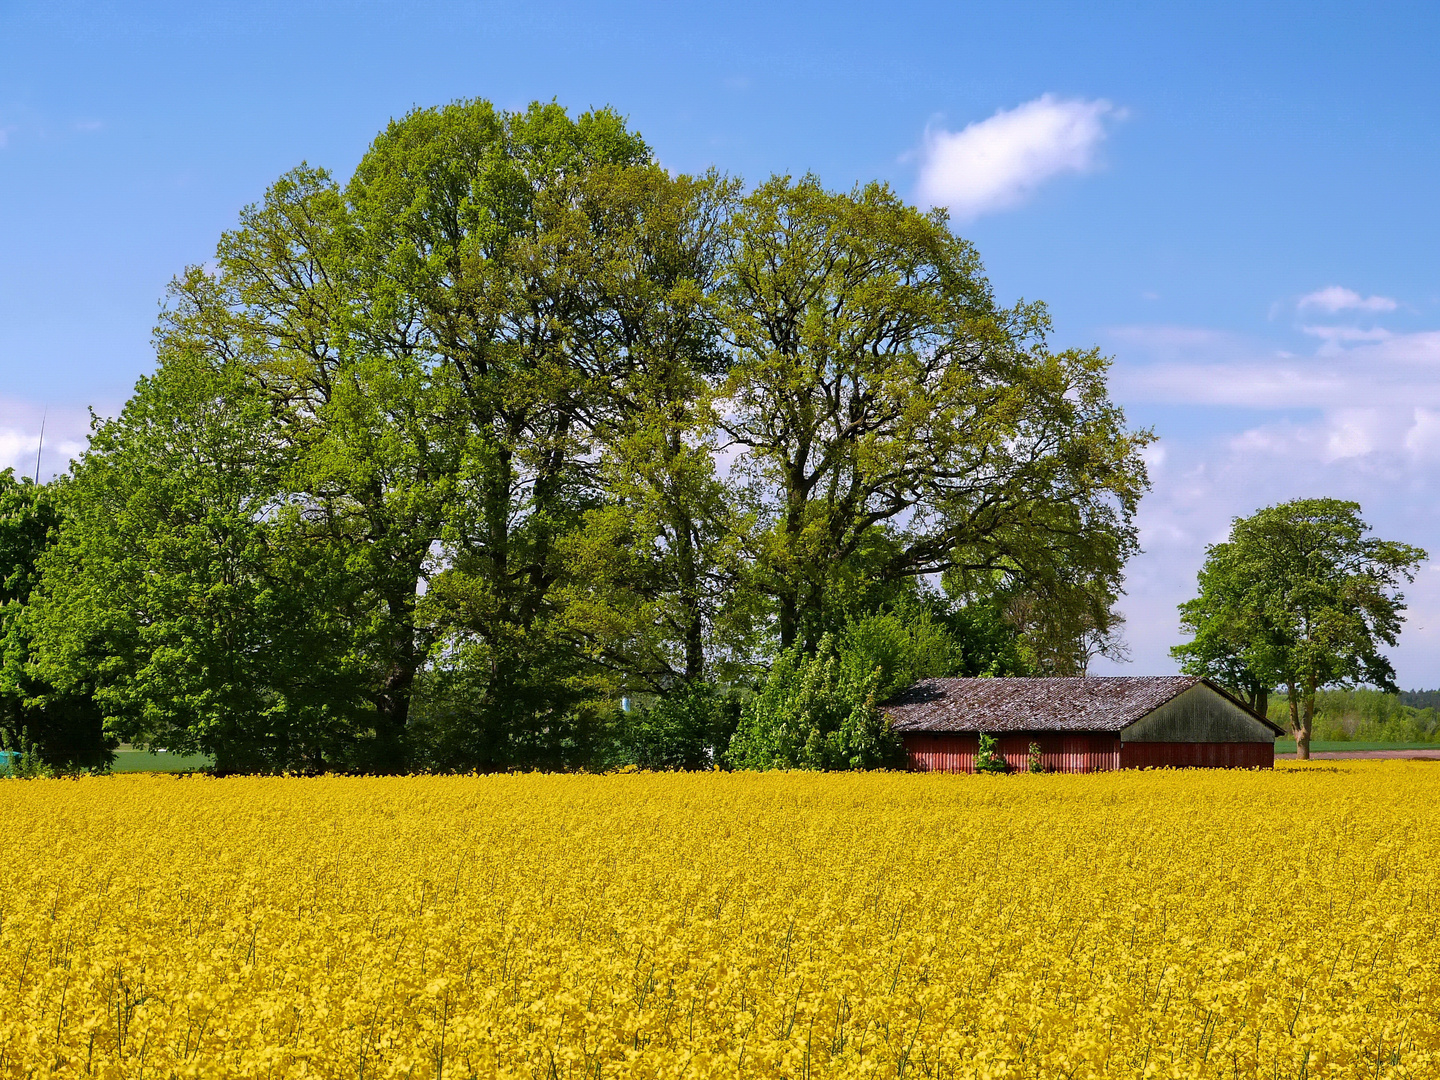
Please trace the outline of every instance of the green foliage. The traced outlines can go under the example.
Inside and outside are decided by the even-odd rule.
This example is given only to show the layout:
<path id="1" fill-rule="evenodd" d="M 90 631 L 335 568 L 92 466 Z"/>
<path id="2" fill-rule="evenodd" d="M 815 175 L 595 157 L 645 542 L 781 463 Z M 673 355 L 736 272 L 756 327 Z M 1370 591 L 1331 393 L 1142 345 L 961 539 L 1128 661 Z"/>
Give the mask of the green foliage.
<path id="1" fill-rule="evenodd" d="M 37 485 L 27 480 L 16 480 L 11 470 L 0 471 L 0 731 L 17 740 L 22 729 L 32 734 L 40 755 L 48 765 L 63 770 L 106 768 L 110 762 L 115 740 L 107 738 L 98 707 L 85 687 L 75 687 L 64 693 L 37 676 L 34 644 L 35 614 L 30 605 L 40 580 L 41 557 L 57 537 L 62 521 L 55 485 Z"/>
<path id="2" fill-rule="evenodd" d="M 1313 732 L 1314 742 L 1341 743 L 1349 742 L 1387 744 L 1440 742 L 1440 718 L 1432 705 L 1421 708 L 1406 704 L 1407 694 L 1392 694 L 1373 688 L 1317 690 L 1315 697 Z M 1270 702 L 1270 720 L 1283 726 L 1289 721 L 1289 702 L 1282 696 Z"/>
<path id="3" fill-rule="evenodd" d="M 948 670 L 927 673 L 954 677 L 1005 676 L 1023 676 L 1037 674 L 1031 649 L 1022 629 L 1011 622 L 996 602 L 976 600 L 962 605 L 948 604 L 938 610 L 931 608 L 932 617 L 942 625 L 949 639 L 950 661 Z"/>
<path id="4" fill-rule="evenodd" d="M 284 498 L 283 468 L 266 403 L 231 364 L 217 370 L 187 352 L 168 356 L 156 376 L 143 380 L 119 417 L 96 425 L 90 447 L 61 491 L 67 526 L 42 558 L 43 586 L 34 602 L 38 674 L 62 692 L 91 691 L 111 734 L 143 746 L 214 755 L 221 771 L 275 771 L 346 763 L 360 719 L 365 660 L 350 651 L 349 627 L 337 615 L 350 596 L 344 553 L 307 522 L 301 508 Z"/>
<path id="5" fill-rule="evenodd" d="M 514 642 L 504 651 L 470 640 L 449 651 L 427 667 L 418 680 L 409 736 L 416 768 L 445 771 L 604 768 L 610 764 L 619 708 L 613 679 L 575 660 L 571 651 L 534 639 Z"/>
<path id="6" fill-rule="evenodd" d="M 709 683 L 694 683 L 683 685 L 649 705 L 621 715 L 616 764 L 634 765 L 651 770 L 692 770 L 718 768 L 738 726 L 741 708 L 739 698 L 733 693 Z"/>
<path id="7" fill-rule="evenodd" d="M 1201 595 L 1181 607 L 1183 624 L 1195 634 L 1195 640 L 1174 650 L 1190 672 L 1215 675 L 1255 699 L 1257 690 L 1279 683 L 1287 688 L 1289 723 L 1303 757 L 1308 756 L 1317 691 L 1324 687 L 1371 684 L 1394 694 L 1394 669 L 1381 650 L 1396 644 L 1405 608 L 1399 582 L 1410 581 L 1427 554 L 1419 548 L 1369 536 L 1357 503 L 1328 499 L 1301 499 L 1267 508 L 1234 522 L 1228 542 L 1210 546 L 1200 577 Z"/>
<path id="8" fill-rule="evenodd" d="M 881 185 L 829 193 L 814 179 L 773 178 L 747 194 L 722 176 L 671 176 L 618 114 L 605 108 L 573 117 L 553 102 L 508 112 L 477 99 L 405 114 L 380 132 L 348 181 L 304 164 L 279 178 L 221 239 L 210 267 L 190 267 L 174 283 L 156 337 L 160 364 L 115 420 L 97 423 L 89 450 L 60 489 L 65 526 L 38 562 L 42 583 L 7 626 L 4 694 L 55 719 L 67 700 L 100 737 L 214 755 L 217 770 L 590 768 L 622 756 L 652 767 L 698 767 L 728 744 L 730 759 L 760 767 L 867 767 L 892 760 L 898 746 L 874 704 L 920 676 L 1074 671 L 1119 640 L 1113 606 L 1124 561 L 1135 549 L 1134 508 L 1148 484 L 1140 454 L 1152 434 L 1130 429 L 1106 390 L 1107 360 L 1094 351 L 1051 351 L 1043 306 L 998 307 L 973 247 Z M 704 686 L 752 684 L 775 652 L 781 655 L 732 740 L 735 701 Z M 636 715 L 618 715 L 621 693 L 656 702 Z M 943 575 L 949 602 L 920 585 Z"/>
<path id="9" fill-rule="evenodd" d="M 1181 629 L 1193 636 L 1192 640 L 1170 649 L 1185 674 L 1211 678 L 1264 714 L 1270 689 L 1284 681 L 1285 673 L 1282 669 L 1283 641 L 1270 625 L 1257 620 L 1245 596 L 1246 585 L 1240 553 L 1228 544 L 1209 547 L 1206 561 L 1199 573 L 1199 596 L 1180 605 Z"/>
<path id="10" fill-rule="evenodd" d="M 1416 690 L 1414 691 L 1401 691 L 1399 697 L 1400 703 L 1418 709 L 1440 709 L 1440 690 Z"/>
<path id="11" fill-rule="evenodd" d="M 838 639 L 837 647 L 845 663 L 859 679 L 876 672 L 875 691 L 878 700 L 883 701 L 920 678 L 948 674 L 952 666 L 952 643 L 944 629 L 922 611 L 915 618 L 907 619 L 897 613 L 874 614 L 850 622 Z"/>
<path id="12" fill-rule="evenodd" d="M 1124 618 L 1116 607 L 1120 590 L 1117 580 L 1094 576 L 1088 580 L 1061 580 L 1036 589 L 1010 580 L 989 601 L 1003 610 L 1003 621 L 1017 632 L 1020 663 L 1030 673 L 1047 676 L 1083 676 L 1097 655 L 1121 662 L 1129 660 L 1129 650 L 1123 636 Z"/>
<path id="13" fill-rule="evenodd" d="M 840 652 L 834 639 L 826 634 L 813 656 L 796 646 L 784 651 L 776 660 L 763 686 L 744 706 L 727 755 L 731 766 L 744 769 L 866 769 L 897 765 L 901 754 L 900 739 L 876 706 L 880 669 L 865 670 L 855 659 Z"/>
<path id="14" fill-rule="evenodd" d="M 877 697 L 881 702 L 922 678 L 1029 674 L 1020 637 L 991 605 L 977 604 L 953 607 L 931 596 L 904 597 L 890 609 L 849 619 L 836 636 L 840 652 L 860 675 L 878 670 Z"/>
<path id="15" fill-rule="evenodd" d="M 1041 749 L 1038 743 L 1032 741 L 1029 745 L 1027 752 L 1027 767 L 1029 773 L 1036 774 L 1041 773 L 1043 770 Z"/>
<path id="16" fill-rule="evenodd" d="M 981 732 L 978 737 L 978 747 L 975 759 L 975 772 L 980 773 L 990 773 L 1003 774 L 1009 772 L 1009 765 L 998 750 L 997 740 L 987 733 Z"/>
<path id="17" fill-rule="evenodd" d="M 693 659 L 696 614 L 706 592 L 654 558 L 621 559 L 625 580 L 586 561 L 581 538 L 608 504 L 599 477 L 651 452 L 642 439 L 673 406 L 696 400 L 694 368 L 709 365 L 695 264 L 708 251 L 702 204 L 718 181 L 671 180 L 617 115 L 605 110 L 573 118 L 552 104 L 512 113 L 472 100 L 413 112 L 381 132 L 345 186 L 306 166 L 282 177 L 221 241 L 214 275 L 194 268 L 179 281 L 161 334 L 162 350 L 225 361 L 275 420 L 269 437 L 286 466 L 277 492 L 341 552 L 352 591 L 324 606 L 352 639 L 339 658 L 367 671 L 349 762 L 364 768 L 568 766 L 585 757 L 615 688 L 615 665 L 659 680 L 677 649 L 649 627 L 666 624 L 654 615 L 680 607 L 689 639 L 678 650 Z M 633 488 L 663 488 L 658 514 L 635 516 L 664 537 L 652 551 L 670 552 L 679 533 L 693 541 L 685 568 L 706 573 L 705 530 L 686 525 L 716 500 L 684 434 L 660 470 L 634 477 Z M 418 679 L 429 686 L 424 716 L 410 724 Z M 702 406 L 673 430 L 699 429 Z"/>
<path id="18" fill-rule="evenodd" d="M 957 594 L 972 598 L 974 581 L 997 576 L 1056 607 L 1069 596 L 1112 596 L 1125 560 L 1136 548 L 1133 512 L 1148 482 L 1140 453 L 1153 435 L 1130 430 L 1104 385 L 1109 362 L 1094 351 L 1051 352 L 1047 346 L 1048 317 L 1042 305 L 997 306 L 974 248 L 951 232 L 942 210 L 922 214 L 879 183 L 834 194 L 809 175 L 798 181 L 779 176 L 759 186 L 741 202 L 730 219 L 730 252 L 719 276 L 717 317 L 736 358 L 724 387 L 730 406 L 722 426 L 743 453 L 736 470 L 754 517 L 745 545 L 753 557 L 752 587 L 773 600 L 779 645 L 817 644 L 827 597 L 844 588 L 858 561 L 870 579 L 893 582 L 947 572 L 961 581 Z"/>
<path id="19" fill-rule="evenodd" d="M 19 779 L 30 779 L 55 775 L 55 769 L 46 763 L 37 746 L 29 740 L 27 731 L 23 729 L 13 737 L 8 730 L 0 728 L 0 777 Z"/>

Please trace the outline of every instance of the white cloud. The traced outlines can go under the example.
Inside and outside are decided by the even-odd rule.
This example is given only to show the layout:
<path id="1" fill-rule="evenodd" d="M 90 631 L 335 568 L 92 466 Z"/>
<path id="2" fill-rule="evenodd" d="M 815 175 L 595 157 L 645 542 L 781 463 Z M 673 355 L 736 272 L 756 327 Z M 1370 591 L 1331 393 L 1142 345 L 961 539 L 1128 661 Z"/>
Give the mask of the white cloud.
<path id="1" fill-rule="evenodd" d="M 1107 335 L 1124 346 L 1125 362 L 1117 365 L 1113 382 L 1122 399 L 1155 403 L 1236 406 L 1267 409 L 1385 407 L 1408 411 L 1416 407 L 1440 408 L 1440 332 L 1355 334 L 1352 328 L 1308 328 L 1339 332 L 1321 335 L 1325 343 L 1317 356 L 1301 357 L 1284 354 L 1258 343 L 1197 330 L 1163 327 L 1117 327 Z M 1340 347 L 1360 337 L 1360 343 L 1348 349 Z"/>
<path id="2" fill-rule="evenodd" d="M 1207 328 L 1162 324 L 1145 324 L 1111 327 L 1106 330 L 1107 336 L 1143 348 L 1147 353 L 1199 351 L 1208 356 L 1227 348 L 1231 351 L 1243 350 L 1246 343 L 1233 335 Z"/>
<path id="3" fill-rule="evenodd" d="M 1363 328 L 1352 325 L 1308 325 L 1301 328 L 1306 334 L 1320 338 L 1328 344 L 1335 345 L 1348 342 L 1385 341 L 1394 335 L 1382 328 Z"/>
<path id="4" fill-rule="evenodd" d="M 1109 101 L 1061 100 L 1048 94 L 967 126 L 959 133 L 933 128 L 926 133 L 919 178 L 920 199 L 930 205 L 947 206 L 957 218 L 969 219 L 989 211 L 1011 207 L 1023 201 L 1046 180 L 1064 173 L 1084 173 L 1094 168 L 1097 148 L 1106 135 L 1105 118 L 1120 116 Z"/>
<path id="5" fill-rule="evenodd" d="M 7 468 L 19 468 L 28 456 L 31 463 L 38 448 L 38 437 L 13 429 L 0 429 L 0 470 Z"/>
<path id="6" fill-rule="evenodd" d="M 1113 381 L 1123 399 L 1170 404 L 1213 405 L 1268 408 L 1307 407 L 1344 400 L 1347 386 L 1344 380 L 1330 373 L 1306 371 L 1293 368 L 1230 363 L 1204 364 L 1185 364 L 1173 363 L 1138 369 L 1125 368 L 1118 371 Z"/>
<path id="7" fill-rule="evenodd" d="M 1298 496 L 1355 499 L 1378 535 L 1440 550 L 1440 331 L 1391 335 L 1379 340 L 1356 340 L 1353 334 L 1330 334 L 1317 354 L 1299 357 L 1281 352 L 1274 342 L 1186 327 L 1133 325 L 1106 332 L 1119 354 L 1111 386 L 1122 405 L 1184 404 L 1183 420 L 1158 426 L 1168 453 L 1137 518 L 1144 552 L 1127 567 L 1127 594 L 1122 603 L 1135 661 L 1124 668 L 1097 662 L 1096 673 L 1160 673 L 1176 670 L 1168 649 L 1183 640 L 1175 606 L 1193 596 L 1206 545 L 1225 538 L 1232 519 Z M 1440 685 L 1440 562 L 1429 564 L 1408 593 L 1411 611 L 1398 647 L 1389 651 L 1403 687 Z M 1206 412 L 1204 405 L 1227 406 L 1227 411 Z"/>
<path id="8" fill-rule="evenodd" d="M 1333 313 L 1345 310 L 1355 310 L 1379 312 L 1395 311 L 1399 304 L 1394 299 L 1377 295 L 1363 297 L 1355 291 L 1339 286 L 1329 286 L 1306 295 L 1299 300 L 1298 305 L 1300 309 L 1314 308 Z"/>
<path id="9" fill-rule="evenodd" d="M 1322 460 L 1328 463 L 1350 458 L 1358 458 L 1378 450 L 1380 439 L 1386 432 L 1388 416 L 1377 410 L 1338 410 L 1325 418 L 1326 435 Z"/>
<path id="10" fill-rule="evenodd" d="M 1356 500 L 1377 535 L 1418 545 L 1440 555 L 1440 411 L 1379 409 L 1330 412 L 1311 422 L 1278 421 L 1261 424 L 1235 436 L 1196 433 L 1169 438 L 1172 465 L 1142 503 L 1138 520 L 1144 552 L 1127 566 L 1127 595 L 1121 600 L 1134 660 L 1123 667 L 1097 663 L 1094 673 L 1147 674 L 1175 671 L 1168 649 L 1186 639 L 1178 625 L 1177 605 L 1196 595 L 1196 573 L 1204 561 L 1206 545 L 1225 539 L 1234 517 L 1250 515 L 1262 507 L 1301 497 L 1332 497 Z M 1411 606 L 1398 648 L 1388 650 L 1404 688 L 1440 685 L 1440 564 L 1430 563 L 1421 574 L 1426 583 L 1405 589 Z"/>
<path id="11" fill-rule="evenodd" d="M 37 451 L 42 451 L 40 435 L 42 421 L 44 425 L 43 450 L 40 463 L 40 478 L 45 480 L 65 470 L 71 460 L 86 449 L 89 424 L 89 412 L 69 407 L 55 407 L 47 410 L 31 403 L 0 398 L 0 469 L 13 468 L 17 476 L 34 476 Z"/>
<path id="12" fill-rule="evenodd" d="M 1405 434 L 1404 447 L 1417 458 L 1433 460 L 1440 457 L 1440 411 L 1417 407 L 1414 411 L 1414 422 Z"/>

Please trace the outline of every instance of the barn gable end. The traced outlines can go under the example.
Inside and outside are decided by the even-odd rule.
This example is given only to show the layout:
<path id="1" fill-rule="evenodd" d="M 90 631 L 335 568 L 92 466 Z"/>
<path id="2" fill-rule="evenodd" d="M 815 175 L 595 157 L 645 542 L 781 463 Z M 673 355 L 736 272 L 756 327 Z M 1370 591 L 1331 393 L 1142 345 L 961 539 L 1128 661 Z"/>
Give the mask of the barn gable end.
<path id="1" fill-rule="evenodd" d="M 1175 743 L 1273 743 L 1277 733 L 1273 727 L 1260 720 L 1243 707 L 1204 682 L 1199 682 L 1124 728 L 1120 734 L 1122 742 Z"/>

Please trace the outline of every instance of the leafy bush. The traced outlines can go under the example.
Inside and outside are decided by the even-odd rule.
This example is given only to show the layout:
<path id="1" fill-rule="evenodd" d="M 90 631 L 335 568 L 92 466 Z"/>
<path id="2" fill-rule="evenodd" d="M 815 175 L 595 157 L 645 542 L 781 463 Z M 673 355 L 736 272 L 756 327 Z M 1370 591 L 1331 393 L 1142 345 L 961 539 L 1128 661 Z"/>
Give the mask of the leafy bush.
<path id="1" fill-rule="evenodd" d="M 876 690 L 877 699 L 882 701 L 921 678 L 951 674 L 953 669 L 952 642 L 946 630 L 923 609 L 914 611 L 874 614 L 850 622 L 837 642 L 837 651 L 856 676 L 862 678 L 877 672 Z"/>
<path id="2" fill-rule="evenodd" d="M 866 657 L 856 652 L 842 653 L 834 636 L 824 635 L 814 656 L 808 655 L 798 646 L 781 653 L 760 692 L 745 705 L 727 756 L 730 763 L 740 769 L 769 769 L 784 768 L 830 770 L 879 768 L 899 764 L 902 751 L 900 739 L 875 704 L 883 673 L 880 664 L 866 668 Z"/>
<path id="3" fill-rule="evenodd" d="M 982 732 L 979 736 L 979 745 L 975 761 L 975 772 L 980 773 L 1005 773 L 1009 771 L 1008 764 L 997 748 L 997 740 L 992 736 Z"/>
<path id="4" fill-rule="evenodd" d="M 1025 660 L 1022 639 L 994 605 L 980 602 L 954 607 L 935 595 L 905 596 L 886 610 L 849 618 L 837 636 L 837 649 L 865 672 L 878 667 L 881 673 L 876 695 L 881 701 L 918 680 L 930 677 L 1012 676 L 1035 674 Z"/>
<path id="5" fill-rule="evenodd" d="M 18 739 L 13 739 L 4 729 L 0 729 L 0 776 L 15 778 L 34 778 L 54 775 L 54 770 L 45 764 L 37 746 L 28 740 L 27 733 L 22 730 Z"/>
<path id="6" fill-rule="evenodd" d="M 691 770 L 712 768 L 719 763 L 736 730 L 740 713 L 739 698 L 710 683 L 692 682 L 650 705 L 624 714 L 619 726 L 618 764 L 634 765 L 653 770 Z"/>

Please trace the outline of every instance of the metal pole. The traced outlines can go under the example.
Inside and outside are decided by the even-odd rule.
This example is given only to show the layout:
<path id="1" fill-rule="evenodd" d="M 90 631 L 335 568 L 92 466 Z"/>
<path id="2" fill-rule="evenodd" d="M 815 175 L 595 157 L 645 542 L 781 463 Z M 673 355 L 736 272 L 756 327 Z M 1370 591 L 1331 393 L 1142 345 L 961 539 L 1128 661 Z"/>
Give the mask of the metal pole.
<path id="1" fill-rule="evenodd" d="M 42 422 L 37 450 L 37 455 L 34 479 L 35 485 L 39 484 L 41 461 L 41 453 L 43 449 L 43 440 L 45 429 L 46 420 L 48 416 L 48 405 L 42 413 Z"/>

